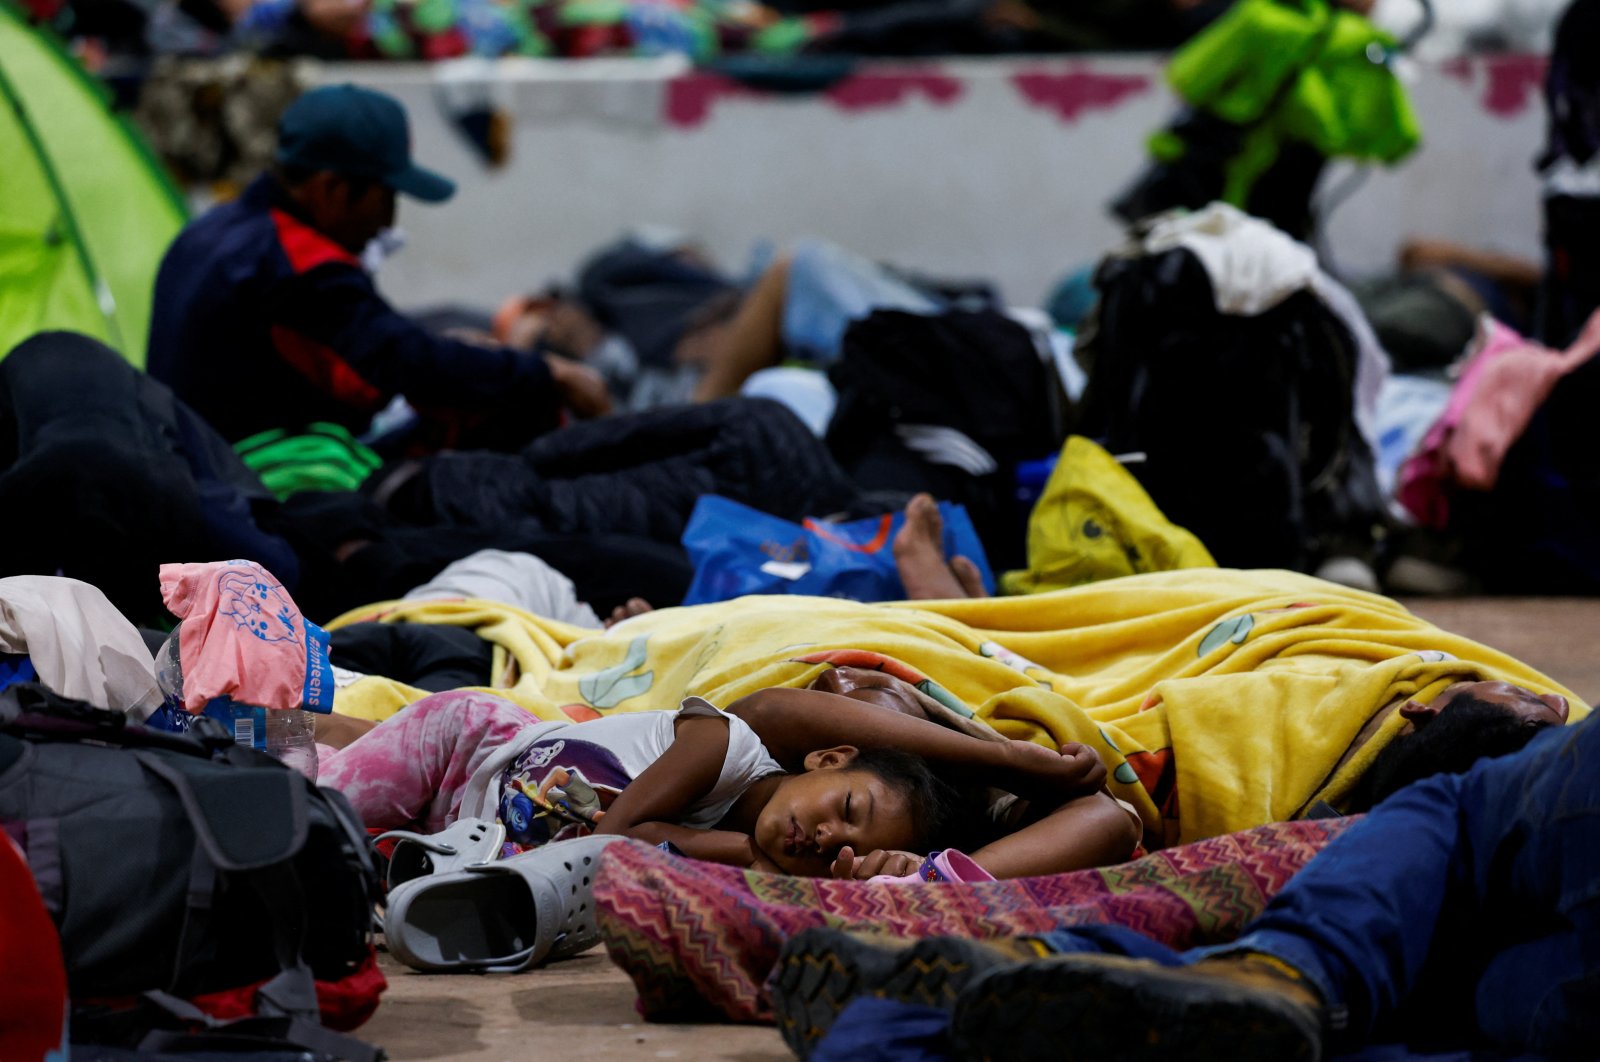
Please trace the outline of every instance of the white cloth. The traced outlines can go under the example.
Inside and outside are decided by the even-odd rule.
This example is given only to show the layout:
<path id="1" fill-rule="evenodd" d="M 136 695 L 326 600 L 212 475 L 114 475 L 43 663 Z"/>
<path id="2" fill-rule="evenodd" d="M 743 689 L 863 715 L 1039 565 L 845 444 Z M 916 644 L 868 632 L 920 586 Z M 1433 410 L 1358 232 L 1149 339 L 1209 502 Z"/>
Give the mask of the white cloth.
<path id="1" fill-rule="evenodd" d="M 1087 385 L 1087 374 L 1077 363 L 1074 357 L 1076 338 L 1074 333 L 1057 326 L 1046 311 L 1032 307 L 1007 307 L 1005 315 L 1028 330 L 1042 361 L 1053 370 L 1068 398 L 1075 403 L 1080 399 Z"/>
<path id="2" fill-rule="evenodd" d="M 770 398 L 783 404 L 796 414 L 817 437 L 824 437 L 837 405 L 837 391 L 824 373 L 815 369 L 792 366 L 779 366 L 759 370 L 751 375 L 739 389 L 744 396 Z"/>
<path id="3" fill-rule="evenodd" d="M 1587 163 L 1580 165 L 1565 157 L 1558 159 L 1542 173 L 1544 197 L 1566 196 L 1577 198 L 1600 198 L 1600 156 L 1596 156 Z"/>
<path id="4" fill-rule="evenodd" d="M 1358 429 L 1375 455 L 1379 447 L 1378 404 L 1391 370 L 1391 362 L 1355 297 L 1341 283 L 1319 270 L 1312 279 L 1312 289 L 1328 309 L 1337 316 L 1350 332 L 1356 344 L 1358 357 L 1354 387 L 1354 414 Z"/>
<path id="5" fill-rule="evenodd" d="M 725 718 L 729 724 L 728 748 L 717 783 L 709 793 L 688 808 L 677 824 L 694 828 L 713 828 L 753 782 L 783 771 L 745 721 L 726 714 L 700 697 L 686 697 L 678 710 L 622 713 L 580 723 L 550 722 L 533 723 L 477 767 L 463 792 L 459 815 L 494 820 L 501 798 L 501 775 L 535 744 L 547 746 L 564 741 L 583 742 L 600 747 L 615 756 L 631 781 L 662 756 L 675 739 L 675 723 L 680 717 L 705 716 Z M 559 748 L 552 750 L 551 763 L 561 762 Z"/>
<path id="6" fill-rule="evenodd" d="M 1195 212 L 1166 215 L 1156 221 L 1143 240 L 1143 251 L 1154 255 L 1180 247 L 1189 250 L 1200 262 L 1210 278 L 1218 313 L 1251 317 L 1268 311 L 1295 293 L 1310 286 L 1318 268 L 1313 250 L 1269 224 L 1220 201 Z"/>
<path id="7" fill-rule="evenodd" d="M 0 579 L 0 652 L 28 654 L 42 684 L 61 695 L 126 713 L 141 722 L 163 702 L 156 682 L 153 655 L 138 632 L 97 587 L 74 579 L 50 576 L 18 576 Z"/>
<path id="8" fill-rule="evenodd" d="M 453 562 L 426 583 L 409 591 L 403 600 L 475 598 L 501 602 L 541 617 L 589 629 L 601 629 L 601 621 L 587 604 L 578 600 L 571 580 L 539 558 L 525 553 L 485 549 Z"/>
<path id="9" fill-rule="evenodd" d="M 1390 377 L 1383 388 L 1377 411 L 1379 446 L 1375 452 L 1376 469 L 1380 490 L 1389 502 L 1390 514 L 1404 524 L 1414 524 L 1416 519 L 1393 498 L 1400 467 L 1415 452 L 1430 428 L 1447 407 L 1452 386 L 1451 381 L 1415 375 L 1397 374 Z"/>
<path id="10" fill-rule="evenodd" d="M 907 448 L 932 464 L 951 466 L 976 477 L 992 474 L 1000 468 L 997 461 L 989 452 L 964 433 L 954 428 L 942 425 L 896 424 L 895 434 Z"/>
<path id="11" fill-rule="evenodd" d="M 1358 350 L 1354 391 L 1356 425 L 1374 453 L 1378 450 L 1377 405 L 1391 362 L 1353 296 L 1340 283 L 1319 268 L 1314 251 L 1277 228 L 1226 203 L 1214 203 L 1200 211 L 1164 216 L 1153 225 L 1141 244 L 1145 253 L 1160 253 L 1180 247 L 1192 252 L 1209 276 L 1218 313 L 1252 317 L 1268 311 L 1301 290 L 1310 290 L 1349 330 Z"/>

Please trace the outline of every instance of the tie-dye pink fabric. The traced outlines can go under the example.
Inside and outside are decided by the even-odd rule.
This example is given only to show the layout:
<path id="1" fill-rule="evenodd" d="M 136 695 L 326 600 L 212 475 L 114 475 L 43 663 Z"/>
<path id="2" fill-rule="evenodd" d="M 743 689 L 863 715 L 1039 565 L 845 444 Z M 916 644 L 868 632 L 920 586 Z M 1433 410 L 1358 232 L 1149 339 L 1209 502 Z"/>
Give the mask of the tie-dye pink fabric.
<path id="1" fill-rule="evenodd" d="M 430 833 L 444 829 L 458 817 L 463 793 L 475 770 L 494 752 L 538 720 L 517 705 L 489 694 L 469 691 L 447 691 L 426 697 L 408 706 L 343 749 L 326 752 L 320 762 L 318 783 L 342 791 L 369 828 L 390 829 L 413 826 Z"/>

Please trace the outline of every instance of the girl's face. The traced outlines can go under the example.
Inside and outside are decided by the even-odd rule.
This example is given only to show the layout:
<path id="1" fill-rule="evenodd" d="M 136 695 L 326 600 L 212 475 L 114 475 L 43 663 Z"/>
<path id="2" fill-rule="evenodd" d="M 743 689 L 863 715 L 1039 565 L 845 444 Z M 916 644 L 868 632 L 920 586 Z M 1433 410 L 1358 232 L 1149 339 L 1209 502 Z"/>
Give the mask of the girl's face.
<path id="1" fill-rule="evenodd" d="M 856 750 L 846 747 L 808 754 L 805 773 L 784 777 L 758 816 L 754 832 L 755 842 L 769 858 L 788 873 L 803 876 L 827 876 L 842 847 L 850 846 L 858 856 L 880 849 L 905 850 L 916 841 L 907 798 L 873 771 L 850 768 Z"/>

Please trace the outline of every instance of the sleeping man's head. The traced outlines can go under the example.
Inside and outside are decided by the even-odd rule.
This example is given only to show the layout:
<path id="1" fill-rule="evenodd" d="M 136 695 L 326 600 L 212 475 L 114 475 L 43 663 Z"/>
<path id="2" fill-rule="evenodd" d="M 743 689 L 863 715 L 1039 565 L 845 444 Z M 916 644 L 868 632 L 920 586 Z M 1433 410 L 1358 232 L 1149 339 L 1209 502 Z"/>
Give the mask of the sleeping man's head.
<path id="1" fill-rule="evenodd" d="M 1375 759 L 1352 792 L 1349 803 L 1351 811 L 1365 811 L 1405 786 L 1435 774 L 1463 772 L 1479 759 L 1506 755 L 1524 748 L 1542 729 L 1565 724 L 1570 710 L 1566 698 L 1555 694 L 1540 695 L 1504 681 L 1455 682 L 1425 705 L 1409 700 L 1398 710 L 1408 723 Z"/>

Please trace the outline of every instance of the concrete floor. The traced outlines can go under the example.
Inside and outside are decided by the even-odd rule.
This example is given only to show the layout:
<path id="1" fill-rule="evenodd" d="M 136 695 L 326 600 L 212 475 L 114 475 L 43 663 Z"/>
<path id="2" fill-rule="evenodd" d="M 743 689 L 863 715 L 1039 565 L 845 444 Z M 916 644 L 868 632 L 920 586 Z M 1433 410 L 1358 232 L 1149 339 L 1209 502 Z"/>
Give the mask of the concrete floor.
<path id="1" fill-rule="evenodd" d="M 761 1026 L 653 1024 L 639 1019 L 631 980 L 598 948 L 578 957 L 519 975 L 445 976 L 418 974 L 383 956 L 383 969 L 391 984 L 377 1015 L 357 1035 L 386 1048 L 392 1060 L 458 1060 L 462 1062 L 579 1062 L 583 1060 L 680 1060 L 684 1062 L 782 1062 L 793 1058 L 773 1028 Z"/>
<path id="2" fill-rule="evenodd" d="M 1600 704 L 1600 599 L 1504 598 L 1471 598 L 1467 599 L 1402 599 L 1410 610 L 1438 626 L 1489 645 L 1518 658 L 1567 686 L 1591 705 Z"/>
<path id="3" fill-rule="evenodd" d="M 648 1024 L 637 1018 L 631 981 L 597 949 L 586 955 L 521 975 L 447 977 L 418 975 L 383 957 L 390 988 L 377 1015 L 359 1034 L 384 1047 L 395 1060 L 449 1059 L 464 1062 L 565 1062 L 575 1059 L 639 1060 L 676 1059 L 714 1062 L 777 1062 L 791 1057 L 773 1029 L 753 1026 Z M 1413 611 L 1444 628 L 1486 643 L 1520 658 L 1568 686 L 1589 703 L 1600 702 L 1600 599 L 1458 599 L 1406 601 Z"/>

